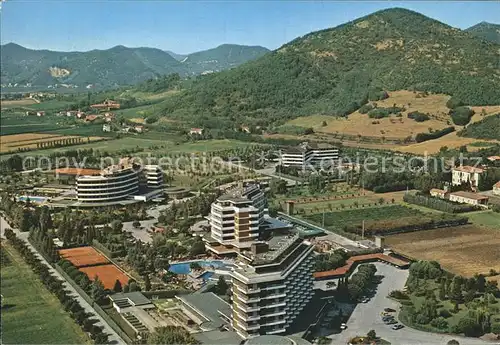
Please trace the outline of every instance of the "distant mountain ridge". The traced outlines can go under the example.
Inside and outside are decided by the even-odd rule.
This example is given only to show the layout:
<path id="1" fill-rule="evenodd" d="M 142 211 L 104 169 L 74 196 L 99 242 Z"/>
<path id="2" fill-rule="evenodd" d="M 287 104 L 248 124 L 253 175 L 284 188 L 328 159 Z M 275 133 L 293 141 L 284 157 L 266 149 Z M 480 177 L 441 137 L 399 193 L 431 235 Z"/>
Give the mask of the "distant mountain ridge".
<path id="1" fill-rule="evenodd" d="M 71 84 L 81 86 L 92 84 L 102 86 L 131 85 L 161 75 L 178 73 L 182 76 L 193 75 L 227 69 L 263 55 L 269 51 L 265 48 L 233 45 L 224 45 L 205 51 L 198 52 L 184 56 L 159 49 L 146 47 L 130 48 L 119 45 L 105 50 L 94 50 L 83 52 L 62 52 L 46 50 L 35 50 L 26 48 L 14 43 L 9 43 L 1 46 L 1 84 L 30 84 L 40 86 L 59 84 Z M 182 61 L 191 60 L 187 63 Z"/>
<path id="2" fill-rule="evenodd" d="M 475 36 L 492 42 L 500 44 L 500 24 L 496 24 L 485 22 L 481 22 L 465 30 Z"/>

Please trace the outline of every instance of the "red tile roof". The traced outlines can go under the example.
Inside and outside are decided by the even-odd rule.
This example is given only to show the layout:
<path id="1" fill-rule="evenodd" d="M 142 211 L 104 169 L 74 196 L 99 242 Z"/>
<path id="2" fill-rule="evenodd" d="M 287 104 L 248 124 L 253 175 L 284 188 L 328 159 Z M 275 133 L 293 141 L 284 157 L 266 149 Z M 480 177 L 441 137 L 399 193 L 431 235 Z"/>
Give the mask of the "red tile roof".
<path id="1" fill-rule="evenodd" d="M 474 200 L 483 200 L 488 199 L 488 196 L 483 195 L 475 193 L 468 192 L 462 191 L 458 191 L 450 194 L 450 195 L 457 196 Z"/>
<path id="2" fill-rule="evenodd" d="M 370 254 L 355 256 L 352 257 L 347 260 L 346 265 L 343 266 L 334 270 L 318 272 L 313 273 L 314 278 L 318 279 L 319 278 L 332 277 L 344 275 L 347 273 L 358 264 L 368 261 L 382 261 L 399 266 L 404 266 L 409 264 L 409 262 L 387 255 L 379 253 L 374 254 Z"/>
<path id="3" fill-rule="evenodd" d="M 470 166 L 460 166 L 453 169 L 454 170 L 469 173 L 483 173 L 484 171 L 484 169 Z"/>

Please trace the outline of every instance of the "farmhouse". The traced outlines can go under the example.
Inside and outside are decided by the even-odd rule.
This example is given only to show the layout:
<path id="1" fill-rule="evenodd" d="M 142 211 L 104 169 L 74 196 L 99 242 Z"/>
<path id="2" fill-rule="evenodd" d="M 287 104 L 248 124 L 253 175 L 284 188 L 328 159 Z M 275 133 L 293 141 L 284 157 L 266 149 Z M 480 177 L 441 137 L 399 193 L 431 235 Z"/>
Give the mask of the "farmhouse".
<path id="1" fill-rule="evenodd" d="M 195 134 L 198 135 L 202 135 L 203 133 L 203 128 L 191 128 L 189 134 L 191 135 Z"/>
<path id="2" fill-rule="evenodd" d="M 98 118 L 100 117 L 97 115 L 88 115 L 85 117 L 85 121 L 88 122 L 92 122 Z"/>
<path id="3" fill-rule="evenodd" d="M 138 125 L 134 127 L 134 130 L 138 133 L 143 133 L 144 131 L 144 126 L 140 125 Z"/>
<path id="4" fill-rule="evenodd" d="M 37 111 L 36 115 L 39 117 L 45 116 L 45 111 Z"/>
<path id="5" fill-rule="evenodd" d="M 480 206 L 486 206 L 489 198 L 486 196 L 475 193 L 467 192 L 463 191 L 460 191 L 456 192 L 450 193 L 449 200 L 454 202 L 463 203 Z"/>
<path id="6" fill-rule="evenodd" d="M 120 108 L 120 104 L 118 102 L 111 100 L 108 99 L 103 102 L 104 103 L 95 104 L 91 105 L 91 109 L 92 108 L 100 110 L 105 110 L 109 111 L 112 109 L 118 109 Z"/>
<path id="7" fill-rule="evenodd" d="M 485 171 L 484 169 L 470 166 L 460 166 L 452 169 L 452 185 L 460 185 L 466 183 L 470 184 L 473 189 L 477 189 L 481 176 Z"/>
<path id="8" fill-rule="evenodd" d="M 492 162 L 495 162 L 500 161 L 500 156 L 490 156 L 486 158 L 488 159 L 488 160 Z"/>
<path id="9" fill-rule="evenodd" d="M 493 187 L 493 194 L 496 195 L 500 196 L 500 181 L 498 181 Z"/>

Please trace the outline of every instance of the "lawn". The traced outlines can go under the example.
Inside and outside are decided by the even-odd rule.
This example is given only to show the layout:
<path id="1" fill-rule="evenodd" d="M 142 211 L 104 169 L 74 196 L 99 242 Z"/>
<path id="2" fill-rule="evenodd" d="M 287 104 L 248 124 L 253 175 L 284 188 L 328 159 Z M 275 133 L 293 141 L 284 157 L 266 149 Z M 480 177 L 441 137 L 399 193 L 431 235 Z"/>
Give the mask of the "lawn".
<path id="1" fill-rule="evenodd" d="M 472 223 L 492 229 L 500 230 L 500 213 L 492 212 L 494 211 L 480 211 L 482 212 L 478 212 L 468 213 L 467 215 Z"/>
<path id="2" fill-rule="evenodd" d="M 2 243 L 2 248 L 7 248 L 9 257 L 11 262 L 2 266 L 1 275 L 3 301 L 2 318 L 2 344 L 75 344 L 90 343 L 87 337 L 80 328 L 63 309 L 58 299 L 49 292 L 19 255 L 9 246 L 5 247 Z"/>

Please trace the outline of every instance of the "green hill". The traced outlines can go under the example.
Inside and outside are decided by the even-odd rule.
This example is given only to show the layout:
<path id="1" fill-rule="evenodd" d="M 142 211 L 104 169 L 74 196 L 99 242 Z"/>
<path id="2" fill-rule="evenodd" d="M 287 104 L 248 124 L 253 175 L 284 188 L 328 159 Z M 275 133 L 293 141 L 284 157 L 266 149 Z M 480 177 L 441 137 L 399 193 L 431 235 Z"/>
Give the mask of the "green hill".
<path id="1" fill-rule="evenodd" d="M 165 102 L 163 114 L 173 117 L 195 120 L 203 126 L 234 126 L 234 122 L 253 124 L 267 124 L 299 116 L 312 114 L 345 115 L 360 107 L 367 99 L 369 94 L 376 95 L 382 90 L 412 89 L 450 94 L 454 99 L 470 105 L 500 104 L 500 71 L 498 67 L 500 45 L 478 39 L 465 32 L 412 11 L 398 8 L 380 11 L 337 27 L 307 34 L 258 59 L 229 70 L 203 77 L 183 92 Z"/>
<path id="2" fill-rule="evenodd" d="M 469 125 L 464 129 L 457 134 L 460 136 L 469 137 L 479 139 L 493 139 L 500 140 L 500 114 L 499 114 L 489 116 L 478 122 Z"/>
<path id="3" fill-rule="evenodd" d="M 500 24 L 494 24 L 486 22 L 482 22 L 475 25 L 465 30 L 471 34 L 478 37 L 492 42 L 500 44 Z"/>
<path id="4" fill-rule="evenodd" d="M 258 58 L 269 52 L 269 49 L 259 46 L 246 46 L 230 44 L 224 44 L 215 48 L 190 54 L 181 61 L 187 66 L 191 73 L 201 73 L 209 71 L 213 72 L 220 71 L 237 66 L 248 61 Z"/>
<path id="5" fill-rule="evenodd" d="M 129 48 L 122 46 L 118 46 L 105 50 L 94 50 L 86 52 L 60 52 L 45 50 L 36 50 L 28 49 L 13 43 L 1 46 L 1 84 L 16 83 L 23 84 L 30 83 L 37 86 L 43 86 L 57 84 L 72 84 L 80 86 L 91 84 L 102 86 L 131 85 L 161 75 L 178 73 L 182 76 L 199 74 L 205 71 L 217 71 L 233 67 L 247 61 L 261 56 L 267 52 L 266 48 L 231 45 L 225 45 L 209 50 L 188 55 L 189 63 L 183 62 L 185 58 L 179 60 L 182 56 L 178 55 L 174 57 L 168 52 L 153 48 Z"/>

